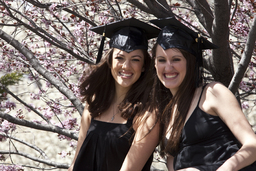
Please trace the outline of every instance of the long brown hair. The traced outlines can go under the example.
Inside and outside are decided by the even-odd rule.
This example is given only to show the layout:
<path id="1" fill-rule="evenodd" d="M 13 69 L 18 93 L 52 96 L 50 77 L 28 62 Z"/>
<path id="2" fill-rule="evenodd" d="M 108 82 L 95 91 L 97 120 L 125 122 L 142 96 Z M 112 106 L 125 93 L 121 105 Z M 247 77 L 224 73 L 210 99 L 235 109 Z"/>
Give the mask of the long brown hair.
<path id="1" fill-rule="evenodd" d="M 180 49 L 175 49 L 181 52 L 186 59 L 187 63 L 186 69 L 187 68 L 185 77 L 180 86 L 176 94 L 173 96 L 168 88 L 165 87 L 158 78 L 155 69 L 154 70 L 153 100 L 154 99 L 153 103 L 158 109 L 159 113 L 161 116 L 161 128 L 160 139 L 161 155 L 168 153 L 173 155 L 177 152 L 179 148 L 179 144 L 182 131 L 190 105 L 192 101 L 194 93 L 196 89 L 196 77 L 195 66 L 196 60 L 195 56 L 184 50 Z M 152 50 L 152 54 L 153 58 L 151 68 L 154 67 L 155 63 L 156 49 L 158 44 L 155 44 Z M 170 132 L 170 136 L 166 142 L 166 135 Z M 171 120 L 173 120 L 173 124 L 169 128 Z M 173 112 L 176 106 L 176 113 Z"/>
<path id="2" fill-rule="evenodd" d="M 109 108 L 113 100 L 115 93 L 115 81 L 111 73 L 112 58 L 113 52 L 113 48 L 108 51 L 108 52 L 104 58 L 103 58 L 101 63 L 95 67 L 89 75 L 83 75 L 82 82 L 79 87 L 80 93 L 82 97 L 82 102 L 86 101 L 88 105 L 88 109 L 92 117 L 96 117 L 100 115 Z M 143 49 L 144 59 L 144 72 L 142 72 L 140 78 L 135 82 L 127 93 L 124 99 L 118 107 L 121 112 L 121 116 L 126 119 L 133 117 L 135 114 L 140 113 L 148 108 L 148 101 L 150 92 L 150 88 L 152 84 L 150 80 L 146 79 L 150 66 L 151 58 L 147 51 Z"/>

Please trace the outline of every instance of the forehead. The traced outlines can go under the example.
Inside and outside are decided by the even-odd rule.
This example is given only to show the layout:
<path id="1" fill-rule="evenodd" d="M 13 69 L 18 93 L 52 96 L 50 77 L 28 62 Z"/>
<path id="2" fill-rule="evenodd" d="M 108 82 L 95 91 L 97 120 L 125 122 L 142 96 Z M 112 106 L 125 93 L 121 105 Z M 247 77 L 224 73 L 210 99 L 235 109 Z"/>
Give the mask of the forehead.
<path id="1" fill-rule="evenodd" d="M 157 45 L 156 50 L 156 56 L 160 54 L 164 54 L 163 53 L 168 55 L 169 54 L 179 54 L 183 56 L 182 52 L 177 48 L 170 48 L 165 50 L 159 45 Z"/>
<path id="2" fill-rule="evenodd" d="M 115 48 L 114 48 L 113 52 L 113 56 L 119 55 L 126 56 L 137 56 L 144 57 L 144 55 L 143 50 L 139 49 L 134 50 L 130 52 L 128 52 Z"/>

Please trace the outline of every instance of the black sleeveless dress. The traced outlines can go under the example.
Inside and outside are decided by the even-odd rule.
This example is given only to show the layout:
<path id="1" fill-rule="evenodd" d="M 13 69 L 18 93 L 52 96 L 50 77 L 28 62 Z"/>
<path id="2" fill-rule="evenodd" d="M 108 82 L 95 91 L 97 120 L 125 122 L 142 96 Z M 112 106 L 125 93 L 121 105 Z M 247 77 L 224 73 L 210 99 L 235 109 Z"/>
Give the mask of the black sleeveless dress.
<path id="1" fill-rule="evenodd" d="M 134 130 L 131 128 L 133 120 L 132 119 L 128 119 L 126 124 L 112 123 L 104 122 L 96 120 L 95 121 L 92 117 L 90 126 L 88 130 L 87 135 L 82 145 L 74 165 L 73 171 L 119 171 L 132 143 Z M 145 165 L 142 171 L 150 171 L 150 167 L 153 159 L 153 153 Z"/>
<path id="2" fill-rule="evenodd" d="M 174 169 L 176 170 L 184 168 L 193 167 L 198 169 L 201 171 L 216 171 L 224 162 L 238 151 L 241 145 L 223 121 L 217 116 L 211 115 L 206 113 L 199 108 L 199 104 L 202 94 L 204 87 L 203 88 L 198 103 L 195 109 L 190 117 L 187 121 L 182 131 L 180 146 L 179 151 L 174 157 Z M 253 164 L 240 170 L 242 171 L 256 171 L 256 161 Z"/>

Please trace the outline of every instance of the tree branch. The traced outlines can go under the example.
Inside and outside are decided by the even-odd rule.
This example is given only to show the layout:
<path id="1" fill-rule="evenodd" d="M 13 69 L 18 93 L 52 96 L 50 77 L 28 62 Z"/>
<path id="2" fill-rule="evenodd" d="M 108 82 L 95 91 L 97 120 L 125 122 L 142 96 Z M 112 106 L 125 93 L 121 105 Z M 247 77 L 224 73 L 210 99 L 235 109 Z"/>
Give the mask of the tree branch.
<path id="1" fill-rule="evenodd" d="M 137 0 L 127 0 L 127 1 L 135 6 L 139 9 L 147 13 L 153 14 L 151 13 L 154 12 L 147 7 Z M 147 3 L 146 0 L 145 3 Z"/>
<path id="2" fill-rule="evenodd" d="M 117 1 L 118 0 L 115 0 L 115 2 L 118 8 L 120 16 L 122 17 L 120 18 L 123 18 L 122 11 L 120 6 Z"/>
<path id="3" fill-rule="evenodd" d="M 69 9 L 69 7 L 64 7 L 60 5 L 58 5 L 57 8 L 60 8 L 69 13 L 72 14 L 77 17 L 93 26 L 98 26 L 95 23 L 81 15 L 72 10 Z M 39 2 L 40 1 L 28 0 L 24 0 L 30 3 L 39 8 L 47 9 L 48 11 L 49 7 L 54 3 L 48 3 L 44 4 Z"/>
<path id="4" fill-rule="evenodd" d="M 214 17 L 210 7 L 207 1 L 205 0 L 187 0 L 187 1 L 192 7 L 195 11 L 195 13 L 199 21 L 204 27 L 206 29 L 210 36 L 212 35 L 212 26 Z"/>
<path id="5" fill-rule="evenodd" d="M 3 87 L 8 94 L 9 94 L 18 101 L 25 106 L 34 112 L 38 115 L 49 124 L 50 123 L 48 119 L 46 118 L 39 112 L 31 106 L 26 103 L 13 93 L 7 88 L 5 87 Z"/>
<path id="6" fill-rule="evenodd" d="M 42 159 L 34 157 L 28 154 L 19 152 L 7 151 L 0 151 L 0 154 L 6 154 L 10 155 L 13 154 L 22 156 L 34 161 L 42 163 L 47 165 L 56 167 L 57 168 L 61 168 L 66 169 L 70 166 L 66 164 L 62 164 L 54 162 L 47 160 Z"/>
<path id="7" fill-rule="evenodd" d="M 36 129 L 39 130 L 52 132 L 57 133 L 63 135 L 72 139 L 78 140 L 78 138 L 76 134 L 65 129 L 61 128 L 57 126 L 49 125 L 44 125 L 29 121 L 22 119 L 18 119 L 8 114 L 7 114 L 0 112 L 0 118 L 2 118 L 12 123 L 23 126 Z"/>
<path id="8" fill-rule="evenodd" d="M 245 47 L 245 49 L 242 55 L 242 57 L 238 65 L 238 66 L 237 70 L 232 78 L 231 82 L 229 86 L 229 88 L 233 93 L 237 91 L 240 83 L 249 64 L 251 59 L 252 54 L 254 49 L 256 38 L 256 15 L 254 15 L 254 20 L 253 20 L 251 28 L 248 35 L 247 41 Z"/>
<path id="9" fill-rule="evenodd" d="M 8 11 L 10 16 L 10 17 L 17 21 L 18 23 L 22 23 L 22 25 L 33 32 L 37 35 L 53 45 L 62 49 L 69 53 L 73 56 L 79 60 L 83 61 L 90 64 L 94 64 L 94 63 L 86 54 L 82 54 L 88 58 L 84 58 L 77 54 L 73 52 L 73 49 L 71 49 L 65 44 L 58 40 L 53 36 L 48 33 L 44 30 L 36 25 L 32 20 L 24 15 L 18 11 L 14 9 L 12 9 L 14 11 L 22 16 L 28 20 L 33 26 L 33 27 L 25 23 L 21 20 L 14 16 L 10 10 L 11 8 L 8 8 L 8 6 L 2 2 L 0 3 L 3 4 Z"/>
<path id="10" fill-rule="evenodd" d="M 120 10 L 120 13 L 117 12 L 113 6 L 109 1 L 110 0 L 105 0 L 107 3 L 109 7 L 110 10 L 111 8 L 111 14 L 112 12 L 116 19 L 117 17 L 119 21 L 121 18 L 122 20 L 122 14 Z M 118 5 L 118 4 L 117 3 L 117 5 Z"/>
<path id="11" fill-rule="evenodd" d="M 16 141 L 29 147 L 39 152 L 43 157 L 48 158 L 44 151 L 39 148 L 38 147 L 26 142 L 24 142 L 24 141 L 14 137 L 0 132 L 0 136 L 3 136 L 11 139 Z"/>
<path id="12" fill-rule="evenodd" d="M 52 86 L 53 85 L 63 94 L 69 99 L 81 115 L 82 115 L 83 111 L 83 105 L 79 99 L 73 94 L 73 92 L 60 81 L 53 76 L 50 72 L 43 67 L 42 67 L 38 61 L 34 56 L 33 53 L 23 46 L 20 42 L 15 39 L 14 39 L 6 33 L 4 31 L 0 30 L 0 37 L 10 44 L 15 48 L 27 58 L 34 69 L 44 77 L 51 82 Z"/>
<path id="13" fill-rule="evenodd" d="M 229 26 L 228 28 L 229 20 L 229 8 L 228 3 L 227 1 L 219 0 L 214 0 L 214 10 L 215 8 L 214 14 L 215 18 L 213 24 L 213 31 L 212 40 L 214 44 L 218 45 L 218 49 L 213 50 L 213 56 L 209 58 L 210 62 L 211 65 L 209 67 L 210 71 L 213 76 L 215 81 L 219 81 L 228 87 L 229 83 L 230 83 L 233 73 L 232 69 L 231 62 L 230 63 L 232 57 L 229 52 Z"/>
<path id="14" fill-rule="evenodd" d="M 155 17 L 159 18 L 162 18 L 174 16 L 174 15 L 167 2 L 165 1 L 167 0 L 145 0 L 147 1 L 143 1 L 147 4 L 149 10 L 151 11 L 147 13 L 153 14 Z M 129 2 L 133 3 L 135 2 L 131 0 Z"/>
<path id="15" fill-rule="evenodd" d="M 230 21 L 231 23 L 233 19 L 237 10 L 238 3 L 237 0 L 235 0 L 235 7 L 233 11 L 232 15 L 230 19 Z M 231 6 L 232 0 L 230 0 L 229 4 L 230 3 L 229 5 L 230 7 L 230 12 L 231 10 Z"/>

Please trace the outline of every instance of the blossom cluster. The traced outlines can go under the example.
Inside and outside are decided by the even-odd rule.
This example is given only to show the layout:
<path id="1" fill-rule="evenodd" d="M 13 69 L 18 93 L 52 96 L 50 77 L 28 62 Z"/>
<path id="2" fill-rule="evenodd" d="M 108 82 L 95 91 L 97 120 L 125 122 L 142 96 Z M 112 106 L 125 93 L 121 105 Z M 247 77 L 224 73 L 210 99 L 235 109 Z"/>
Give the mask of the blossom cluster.
<path id="1" fill-rule="evenodd" d="M 21 166 L 17 165 L 0 165 L 0 170 L 3 171 L 24 171 L 24 170 Z"/>

